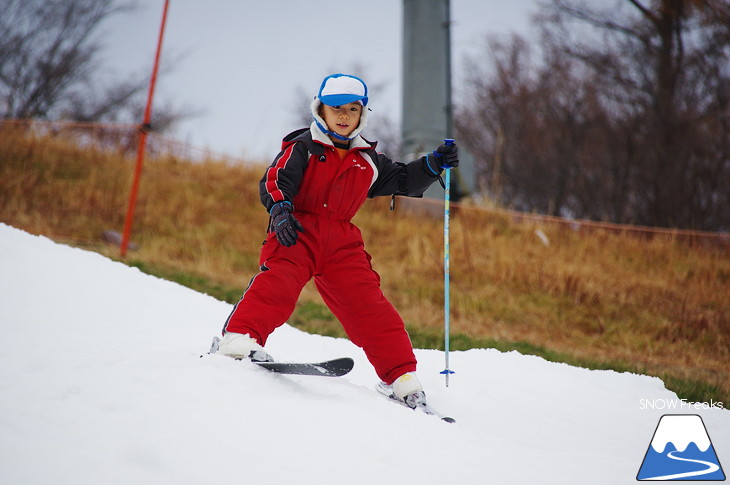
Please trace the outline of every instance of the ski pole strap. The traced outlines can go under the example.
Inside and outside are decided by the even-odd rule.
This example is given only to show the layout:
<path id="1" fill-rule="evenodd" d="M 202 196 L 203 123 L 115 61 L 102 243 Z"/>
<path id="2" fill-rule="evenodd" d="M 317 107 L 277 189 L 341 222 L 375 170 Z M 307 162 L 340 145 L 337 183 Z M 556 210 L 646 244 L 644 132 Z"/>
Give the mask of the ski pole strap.
<path id="1" fill-rule="evenodd" d="M 429 172 L 435 176 L 440 176 L 439 172 L 435 170 L 429 161 L 429 156 L 434 156 L 432 157 L 437 158 L 435 154 L 437 152 L 432 152 L 434 153 L 426 154 L 425 157 L 425 161 Z"/>
<path id="2" fill-rule="evenodd" d="M 435 159 L 436 166 L 444 170 L 444 169 L 448 171 L 451 167 L 446 166 L 442 166 L 438 163 L 438 159 L 442 157 L 442 154 L 436 151 L 431 152 L 433 153 L 425 155 L 426 160 L 425 161 L 427 167 L 432 174 L 437 177 L 440 184 L 444 190 L 447 190 L 446 185 L 442 177 L 440 172 L 435 171 L 429 162 L 429 155 L 432 155 Z M 448 146 L 454 145 L 455 140 L 448 138 L 444 140 L 444 144 Z"/>
<path id="3" fill-rule="evenodd" d="M 444 180 L 441 175 L 441 173 L 434 170 L 429 161 L 429 156 L 434 156 L 432 157 L 437 158 L 435 154 L 436 152 L 431 153 L 433 154 L 426 154 L 424 163 L 427 168 L 429 173 L 430 173 L 437 178 L 440 184 L 445 191 L 446 187 Z"/>

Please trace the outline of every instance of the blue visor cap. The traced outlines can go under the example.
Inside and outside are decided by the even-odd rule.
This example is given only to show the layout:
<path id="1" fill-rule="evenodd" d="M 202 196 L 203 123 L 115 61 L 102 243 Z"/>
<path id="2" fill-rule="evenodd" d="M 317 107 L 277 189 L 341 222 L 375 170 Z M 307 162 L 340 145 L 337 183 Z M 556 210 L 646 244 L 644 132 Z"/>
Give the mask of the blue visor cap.
<path id="1" fill-rule="evenodd" d="M 368 102 L 368 94 L 366 84 L 359 78 L 354 76 L 343 74 L 334 74 L 326 77 L 323 81 L 318 94 L 319 100 L 324 104 L 331 106 L 341 106 L 350 103 L 359 101 L 365 107 Z"/>

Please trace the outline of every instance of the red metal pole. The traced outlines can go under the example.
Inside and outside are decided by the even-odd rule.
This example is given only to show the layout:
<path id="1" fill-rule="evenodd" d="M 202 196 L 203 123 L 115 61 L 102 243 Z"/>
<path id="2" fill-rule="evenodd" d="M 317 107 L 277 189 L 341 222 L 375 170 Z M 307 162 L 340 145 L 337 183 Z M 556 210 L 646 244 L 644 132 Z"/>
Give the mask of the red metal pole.
<path id="1" fill-rule="evenodd" d="M 135 170 L 125 222 L 120 249 L 121 257 L 125 257 L 127 252 L 140 180 L 144 158 L 146 142 L 151 120 L 152 103 L 157 76 L 164 32 L 169 4 L 169 0 L 165 0 L 157 47 L 149 89 L 146 107 L 144 114 L 143 122 L 140 128 L 140 135 L 137 154 Z"/>

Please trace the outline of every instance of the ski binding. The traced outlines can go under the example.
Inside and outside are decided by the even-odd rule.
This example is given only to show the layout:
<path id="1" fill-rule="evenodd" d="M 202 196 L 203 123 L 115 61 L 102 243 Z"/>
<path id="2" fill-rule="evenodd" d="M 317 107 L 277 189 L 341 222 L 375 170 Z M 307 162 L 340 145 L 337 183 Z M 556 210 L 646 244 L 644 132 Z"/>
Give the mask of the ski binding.
<path id="1" fill-rule="evenodd" d="M 416 407 L 412 408 L 403 401 L 397 398 L 393 392 L 392 387 L 382 382 L 379 382 L 375 389 L 381 394 L 392 401 L 400 404 L 409 409 L 417 410 L 417 409 L 428 415 L 431 415 L 437 417 L 443 421 L 450 423 L 455 423 L 456 421 L 454 418 L 440 414 L 433 408 L 424 402 L 418 403 Z"/>

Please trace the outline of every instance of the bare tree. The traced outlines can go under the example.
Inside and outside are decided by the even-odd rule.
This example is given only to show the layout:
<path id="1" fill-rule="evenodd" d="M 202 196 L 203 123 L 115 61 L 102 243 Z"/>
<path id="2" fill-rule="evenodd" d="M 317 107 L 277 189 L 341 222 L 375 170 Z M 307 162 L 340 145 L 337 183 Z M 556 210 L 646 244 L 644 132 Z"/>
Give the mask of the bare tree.
<path id="1" fill-rule="evenodd" d="M 134 75 L 102 85 L 99 75 L 102 46 L 96 33 L 103 21 L 109 17 L 132 9 L 131 4 L 110 0 L 4 0 L 0 17 L 0 88 L 0 118 L 62 118 L 84 121 L 138 121 L 148 81 L 148 76 Z M 154 126 L 159 129 L 187 115 L 183 112 L 168 108 L 163 112 L 156 113 Z"/>
<path id="2" fill-rule="evenodd" d="M 586 46 L 579 42 L 562 42 L 564 51 L 590 68 L 602 82 L 603 90 L 610 93 L 609 86 L 621 93 L 616 104 L 622 113 L 630 113 L 615 123 L 623 127 L 624 136 L 641 137 L 633 143 L 638 159 L 623 154 L 627 163 L 637 165 L 632 190 L 636 195 L 629 210 L 639 223 L 672 226 L 714 228 L 727 227 L 728 221 L 720 224 L 718 209 L 727 204 L 728 191 L 721 188 L 730 182 L 727 129 L 720 124 L 727 115 L 730 75 L 728 64 L 730 21 L 730 3 L 717 0 L 657 0 L 650 3 L 636 0 L 625 0 L 624 14 L 603 10 L 596 11 L 561 0 L 555 0 L 552 5 L 556 21 L 553 26 L 575 21 L 588 23 L 603 33 L 602 46 Z M 718 197 L 726 202 L 718 206 Z"/>
<path id="3" fill-rule="evenodd" d="M 721 0 L 621 0 L 588 4 L 574 0 L 552 0 L 537 21 L 542 30 L 540 62 L 528 62 L 534 50 L 515 41 L 511 46 L 490 43 L 491 64 L 473 62 L 475 70 L 469 81 L 492 108 L 467 108 L 461 113 L 471 126 L 484 126 L 493 134 L 478 141 L 485 147 L 488 160 L 499 154 L 503 202 L 523 209 L 641 224 L 710 229 L 730 229 L 730 213 L 725 209 L 730 203 L 730 65 L 730 4 Z M 499 131 L 504 139 L 497 154 L 494 134 Z M 481 171 L 489 176 L 489 168 Z"/>
<path id="4" fill-rule="evenodd" d="M 574 212 L 576 200 L 575 188 L 582 165 L 593 162 L 586 154 L 597 141 L 594 136 L 595 118 L 602 116 L 595 99 L 595 92 L 574 74 L 575 67 L 566 59 L 558 55 L 547 56 L 545 67 L 536 67 L 532 56 L 533 50 L 521 36 L 514 36 L 506 42 L 491 40 L 487 46 L 490 56 L 491 75 L 486 73 L 484 62 L 471 61 L 467 78 L 468 94 L 462 97 L 470 100 L 470 107 L 459 111 L 455 121 L 459 139 L 466 144 L 479 160 L 495 160 L 494 164 L 483 164 L 478 173 L 479 185 L 489 192 L 498 202 L 524 210 L 555 214 Z"/>

